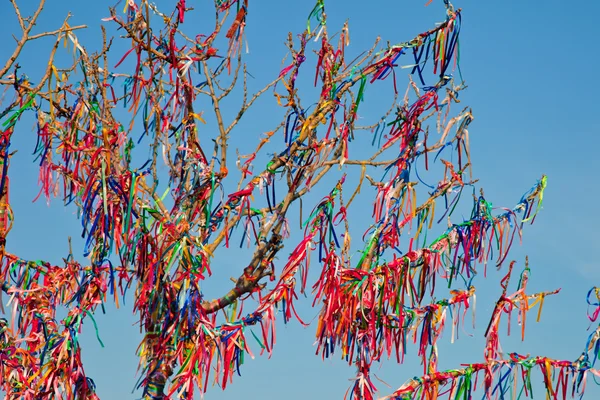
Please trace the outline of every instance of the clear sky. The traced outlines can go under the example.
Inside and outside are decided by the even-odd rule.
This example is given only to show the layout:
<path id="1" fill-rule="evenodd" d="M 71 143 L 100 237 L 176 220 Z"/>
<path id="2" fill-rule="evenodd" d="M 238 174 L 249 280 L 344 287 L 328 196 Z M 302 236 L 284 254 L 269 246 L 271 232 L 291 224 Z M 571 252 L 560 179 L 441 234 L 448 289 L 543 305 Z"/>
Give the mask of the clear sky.
<path id="1" fill-rule="evenodd" d="M 544 208 L 533 226 L 526 227 L 522 245 L 514 245 L 511 258 L 521 261 L 529 254 L 532 270 L 531 286 L 534 292 L 562 287 L 561 295 L 546 300 L 540 324 L 530 317 L 525 344 L 515 336 L 501 340 L 504 350 L 573 360 L 582 352 L 588 333 L 585 298 L 588 288 L 600 284 L 600 267 L 597 256 L 600 246 L 595 232 L 600 221 L 595 203 L 600 193 L 597 183 L 600 161 L 597 153 L 600 142 L 598 66 L 600 62 L 596 28 L 600 3 L 591 0 L 507 1 L 455 0 L 454 5 L 463 9 L 463 26 L 461 34 L 461 69 L 469 88 L 461 95 L 462 103 L 471 106 L 476 119 L 469 128 L 474 172 L 489 201 L 496 206 L 512 207 L 543 173 L 548 175 L 548 187 L 544 197 Z M 277 344 L 271 360 L 264 356 L 246 362 L 233 384 L 223 393 L 217 386 L 209 388 L 207 399 L 271 399 L 340 398 L 349 386 L 355 369 L 337 359 L 322 360 L 314 354 L 314 325 L 304 329 L 295 321 L 278 327 Z M 57 263 L 67 254 L 67 236 L 79 237 L 82 228 L 73 208 L 64 209 L 59 201 L 31 203 L 38 191 L 37 170 L 31 155 L 35 142 L 32 118 L 20 123 L 11 149 L 19 149 L 11 165 L 11 197 L 17 223 L 8 238 L 7 250 L 27 259 L 44 259 Z M 366 49 L 378 35 L 393 43 L 407 40 L 443 21 L 444 13 L 441 0 L 426 8 L 423 0 L 360 2 L 352 0 L 330 0 L 326 1 L 329 31 L 336 32 L 347 18 L 350 25 L 351 44 L 349 50 L 357 54 Z M 140 337 L 128 304 L 117 311 L 109 305 L 107 315 L 96 316 L 105 348 L 100 348 L 90 324 L 81 336 L 87 374 L 96 381 L 101 399 L 137 399 L 141 393 L 132 394 L 137 364 L 135 353 Z M 288 31 L 302 32 L 313 1 L 250 1 L 248 22 L 249 70 L 256 79 L 256 87 L 273 79 L 281 68 L 280 61 L 285 53 L 284 41 Z M 442 368 L 458 367 L 459 363 L 481 361 L 483 353 L 483 332 L 498 293 L 498 273 L 491 273 L 487 280 L 478 281 L 477 327 L 452 345 L 447 334 L 441 341 L 440 360 Z M 70 24 L 88 24 L 91 28 L 78 34 L 80 42 L 92 50 L 100 45 L 99 26 L 111 2 L 101 1 L 50 0 L 36 31 L 57 29 L 68 10 L 74 14 Z M 277 104 L 271 100 L 261 103 L 234 135 L 234 147 L 255 144 L 255 138 L 269 128 L 268 120 Z M 416 347 L 411 347 L 407 363 L 399 368 L 391 360 L 374 367 L 372 372 L 395 388 L 423 370 L 416 362 Z M 20 60 L 22 71 L 34 78 L 45 66 L 48 42 L 41 42 L 26 48 Z M 0 4 L 2 14 L 0 60 L 5 60 L 14 47 L 10 34 L 19 34 L 9 1 Z M 206 290 L 219 294 L 230 276 L 237 276 L 242 267 L 235 256 L 222 252 L 212 269 L 222 282 Z M 376 122 L 388 105 L 379 98 L 379 86 L 368 86 L 361 116 L 367 123 Z M 197 24 L 199 33 L 208 33 L 205 1 L 189 0 L 188 5 L 196 8 L 187 24 Z M 311 321 L 319 311 L 310 308 L 311 299 L 305 299 L 299 309 L 305 321 Z M 122 56 L 128 43 L 115 43 L 112 65 Z M 598 398 L 600 391 L 589 384 L 589 399 Z M 399 72 L 399 87 L 406 87 L 405 69 Z M 314 76 L 314 69 L 306 70 L 306 85 Z M 381 395 L 391 392 L 384 384 L 378 384 Z M 22 1 L 25 14 L 33 0 Z M 75 240 L 80 260 L 83 245 Z M 330 189 L 323 187 L 314 200 Z"/>

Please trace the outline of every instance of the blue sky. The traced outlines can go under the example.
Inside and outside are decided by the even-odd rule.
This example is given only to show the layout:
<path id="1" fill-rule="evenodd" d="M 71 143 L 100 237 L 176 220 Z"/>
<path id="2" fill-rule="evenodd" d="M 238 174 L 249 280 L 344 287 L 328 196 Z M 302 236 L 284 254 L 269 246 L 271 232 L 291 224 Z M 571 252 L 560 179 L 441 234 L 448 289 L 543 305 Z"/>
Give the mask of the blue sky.
<path id="1" fill-rule="evenodd" d="M 516 244 L 510 257 L 521 261 L 529 254 L 532 268 L 532 290 L 539 291 L 562 287 L 561 295 L 547 300 L 539 325 L 530 318 L 525 344 L 513 336 L 502 341 L 505 350 L 574 360 L 583 348 L 588 334 L 585 301 L 586 290 L 600 282 L 600 267 L 596 255 L 600 245 L 595 235 L 600 220 L 594 206 L 600 192 L 596 182 L 600 164 L 598 154 L 600 124 L 597 119 L 598 63 L 596 24 L 600 3 L 587 0 L 542 2 L 511 0 L 502 2 L 458 0 L 453 3 L 464 10 L 461 37 L 461 69 L 469 88 L 460 96 L 463 104 L 472 106 L 475 119 L 469 130 L 474 174 L 493 205 L 512 207 L 543 173 L 548 175 L 548 186 L 544 199 L 544 208 L 533 226 L 526 227 L 522 246 Z M 323 361 L 314 354 L 314 327 L 304 328 L 294 322 L 278 326 L 277 345 L 271 360 L 264 356 L 246 362 L 239 377 L 224 393 L 217 387 L 209 388 L 207 399 L 261 398 L 268 399 L 340 398 L 349 386 L 355 370 L 336 358 Z M 64 209 L 59 201 L 31 203 L 37 192 L 37 169 L 30 154 L 36 142 L 31 120 L 24 119 L 17 130 L 12 148 L 20 149 L 11 165 L 12 203 L 17 222 L 8 239 L 8 251 L 30 259 L 44 259 L 58 263 L 67 253 L 67 236 L 79 237 L 82 228 L 73 208 Z M 329 31 L 336 32 L 348 18 L 351 38 L 350 52 L 357 54 L 366 49 L 378 35 L 393 43 L 407 40 L 443 21 L 444 13 L 440 0 L 426 8 L 423 1 L 379 1 L 375 3 L 333 0 L 326 1 Z M 109 305 L 107 315 L 97 315 L 104 349 L 96 341 L 90 325 L 82 336 L 86 372 L 96 381 L 102 399 L 135 399 L 140 393 L 132 394 L 137 361 L 134 353 L 140 337 L 128 306 L 115 310 Z M 313 1 L 249 2 L 247 63 L 257 86 L 273 79 L 281 68 L 280 61 L 285 53 L 284 41 L 288 30 L 297 33 L 304 29 Z M 462 363 L 482 360 L 484 327 L 499 292 L 497 282 L 500 273 L 491 273 L 487 280 L 478 281 L 477 328 L 451 346 L 447 334 L 441 341 L 440 366 L 450 368 Z M 99 47 L 99 24 L 112 3 L 63 0 L 49 3 L 36 29 L 56 29 L 67 12 L 73 12 L 72 25 L 86 23 L 91 27 L 77 36 L 89 50 Z M 259 104 L 233 136 L 233 147 L 253 146 L 257 136 L 279 122 L 269 117 L 279 112 L 272 97 Z M 392 360 L 374 368 L 374 373 L 395 388 L 422 370 L 416 362 L 416 347 L 404 366 L 397 367 Z M 367 122 L 376 122 L 388 105 L 384 100 L 390 81 L 368 87 L 361 117 Z M 247 252 L 223 252 L 213 266 L 217 283 L 206 291 L 219 294 L 229 277 L 239 275 L 238 256 Z M 34 78 L 45 65 L 48 41 L 27 46 L 20 60 L 24 72 Z M 19 33 L 8 1 L 0 7 L 5 17 L 0 32 L 3 43 L 0 59 L 4 60 L 12 49 L 10 35 Z M 201 1 L 187 1 L 196 8 L 186 23 L 190 29 L 207 21 Z M 300 309 L 305 320 L 311 321 L 317 313 L 306 299 Z M 126 41 L 117 42 L 111 59 L 113 66 L 125 51 Z M 307 69 L 299 82 L 309 86 L 315 71 Z M 322 185 L 311 198 L 314 202 L 330 189 Z M 404 69 L 398 73 L 400 89 L 406 87 Z M 589 398 L 596 398 L 600 391 L 589 384 Z M 391 392 L 382 384 L 378 385 L 382 395 Z M 368 222 L 356 213 L 357 224 Z M 307 97 L 315 94 L 306 88 Z"/>

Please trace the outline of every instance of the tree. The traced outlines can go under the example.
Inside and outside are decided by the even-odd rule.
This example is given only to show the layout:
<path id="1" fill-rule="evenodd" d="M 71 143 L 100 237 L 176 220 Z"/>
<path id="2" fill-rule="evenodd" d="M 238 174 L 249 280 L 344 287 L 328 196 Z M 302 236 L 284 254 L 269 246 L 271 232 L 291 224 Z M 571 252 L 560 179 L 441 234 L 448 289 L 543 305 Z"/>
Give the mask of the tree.
<path id="1" fill-rule="evenodd" d="M 315 327 L 319 353 L 325 358 L 336 350 L 358 371 L 350 393 L 360 399 L 374 399 L 376 390 L 370 370 L 373 362 L 387 357 L 401 363 L 413 339 L 423 366 L 423 376 L 409 381 L 393 392 L 392 398 L 469 398 L 480 375 L 485 393 L 496 396 L 524 381 L 523 394 L 530 396 L 532 369 L 541 369 L 548 397 L 566 397 L 567 392 L 582 393 L 599 349 L 598 330 L 592 332 L 582 356 L 573 362 L 503 353 L 498 342 L 501 317 L 516 311 L 523 336 L 527 312 L 558 290 L 528 294 L 528 262 L 516 282 L 507 252 L 525 224 L 534 220 L 542 204 L 547 177 L 542 177 L 513 208 L 494 211 L 471 175 L 468 127 L 474 118 L 469 107 L 456 112 L 463 83 L 458 62 L 461 11 L 445 0 L 445 21 L 403 43 L 381 46 L 378 41 L 365 52 L 347 58 L 349 24 L 330 34 L 323 0 L 310 9 L 306 31 L 287 37 L 288 55 L 279 74 L 257 91 L 250 91 L 252 76 L 244 60 L 244 39 L 249 6 L 247 0 L 214 0 L 214 26 L 186 26 L 192 8 L 182 0 L 166 15 L 148 1 L 127 1 L 124 16 L 112 8 L 102 31 L 102 48 L 91 54 L 76 35 L 84 26 L 69 26 L 69 15 L 57 30 L 33 33 L 45 0 L 30 17 L 23 17 L 16 0 L 11 1 L 22 35 L 0 72 L 0 82 L 6 88 L 1 108 L 0 253 L 2 290 L 11 298 L 11 318 L 0 321 L 2 387 L 8 398 L 96 398 L 94 383 L 85 373 L 78 336 L 107 301 L 119 302 L 131 287 L 143 337 L 139 350 L 143 398 L 192 398 L 197 388 L 203 392 L 213 379 L 225 388 L 254 346 L 269 354 L 274 350 L 276 318 L 304 323 L 294 308 L 299 293 L 312 292 L 313 305 L 321 310 Z M 71 250 L 60 266 L 44 261 L 29 261 L 5 250 L 6 239 L 14 220 L 9 199 L 11 139 L 27 113 L 35 116 L 37 137 L 35 155 L 40 167 L 40 197 L 62 197 L 65 206 L 77 208 L 83 227 L 84 263 Z M 488 262 L 507 269 L 486 333 L 483 361 L 451 370 L 438 371 L 437 341 L 451 312 L 453 332 L 462 322 L 456 315 L 472 306 L 478 272 L 485 274 Z M 212 265 L 240 239 L 253 250 L 228 291 L 213 299 L 204 298 L 203 291 L 211 283 Z M 41 77 L 31 82 L 18 62 L 21 51 L 31 41 L 54 37 L 50 58 Z M 382 119 L 367 127 L 358 124 L 366 90 L 389 82 L 390 104 Z M 281 110 L 270 131 L 257 132 L 243 126 L 243 117 L 270 94 Z M 365 206 L 365 195 L 374 203 L 366 233 L 349 218 Z M 399 93 L 396 68 L 403 55 L 411 64 L 407 93 Z M 451 222 L 465 197 L 463 191 L 473 191 L 470 217 L 458 223 Z M 299 75 L 309 73 L 313 63 L 315 93 L 300 88 Z M 427 234 L 435 222 L 447 221 L 447 228 L 434 240 Z M 63 41 L 75 57 L 68 65 L 57 55 Z M 229 140 L 235 130 L 243 129 L 254 145 Z M 418 174 L 430 169 L 440 177 L 432 186 Z M 118 55 L 111 51 L 116 41 L 126 41 L 130 49 Z M 312 291 L 307 288 L 310 259 L 316 272 Z M 360 146 L 363 137 L 376 143 L 371 152 Z M 61 306 L 69 312 L 63 320 L 57 316 Z M 116 29 L 117 38 L 109 39 L 108 28 Z M 243 146 L 234 156 L 232 146 Z M 364 233 L 364 244 L 354 238 Z"/>

